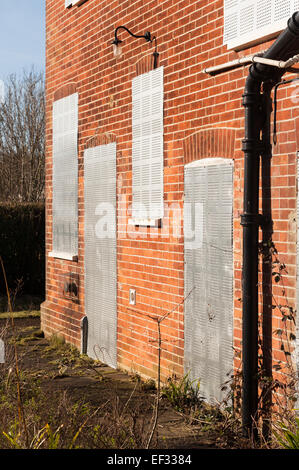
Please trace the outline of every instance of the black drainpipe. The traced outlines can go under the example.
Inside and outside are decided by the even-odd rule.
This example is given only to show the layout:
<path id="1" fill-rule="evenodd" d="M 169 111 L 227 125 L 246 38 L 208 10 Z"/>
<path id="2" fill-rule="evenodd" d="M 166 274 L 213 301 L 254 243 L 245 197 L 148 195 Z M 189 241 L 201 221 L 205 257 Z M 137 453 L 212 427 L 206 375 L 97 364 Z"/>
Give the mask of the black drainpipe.
<path id="1" fill-rule="evenodd" d="M 259 178 L 260 158 L 262 154 L 271 155 L 269 148 L 265 149 L 262 133 L 265 123 L 270 118 L 269 97 L 272 87 L 281 80 L 285 70 L 274 67 L 256 63 L 251 66 L 246 82 L 243 98 L 243 105 L 245 109 L 245 136 L 242 149 L 244 153 L 244 211 L 241 217 L 241 224 L 243 228 L 243 271 L 242 282 L 243 326 L 242 349 L 243 376 L 242 393 L 242 419 L 244 434 L 256 436 L 258 431 L 254 425 L 258 406 L 258 240 L 259 226 L 263 225 L 262 217 L 259 213 Z M 275 60 L 286 60 L 299 52 L 299 12 L 297 12 L 289 19 L 287 27 L 263 56 Z"/>

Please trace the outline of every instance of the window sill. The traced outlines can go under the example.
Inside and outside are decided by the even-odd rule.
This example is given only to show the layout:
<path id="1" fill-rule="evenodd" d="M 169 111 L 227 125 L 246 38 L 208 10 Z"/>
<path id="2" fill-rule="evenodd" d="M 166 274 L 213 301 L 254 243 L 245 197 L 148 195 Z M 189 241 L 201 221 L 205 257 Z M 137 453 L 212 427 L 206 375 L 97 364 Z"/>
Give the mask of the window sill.
<path id="1" fill-rule="evenodd" d="M 128 225 L 135 226 L 153 227 L 160 228 L 161 226 L 162 220 L 161 218 L 157 219 L 142 219 L 134 218 L 128 220 Z"/>
<path id="2" fill-rule="evenodd" d="M 76 254 L 67 253 L 61 252 L 57 252 L 51 251 L 53 252 L 49 252 L 48 257 L 50 258 L 54 258 L 78 262 L 78 255 Z"/>
<path id="3" fill-rule="evenodd" d="M 76 2 L 72 3 L 71 3 L 67 6 L 65 7 L 68 9 L 69 9 L 76 6 L 78 7 L 80 6 L 88 0 L 78 0 Z"/>

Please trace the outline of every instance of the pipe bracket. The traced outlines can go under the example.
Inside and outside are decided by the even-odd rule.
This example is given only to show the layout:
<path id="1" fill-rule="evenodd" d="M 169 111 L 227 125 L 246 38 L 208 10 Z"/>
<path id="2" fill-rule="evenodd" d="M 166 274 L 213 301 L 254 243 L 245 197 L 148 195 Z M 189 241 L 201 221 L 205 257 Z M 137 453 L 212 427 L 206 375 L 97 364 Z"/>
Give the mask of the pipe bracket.
<path id="1" fill-rule="evenodd" d="M 254 226 L 264 228 L 268 227 L 273 224 L 271 218 L 265 216 L 261 214 L 243 213 L 245 214 L 241 214 L 241 225 L 244 226 Z"/>
<path id="2" fill-rule="evenodd" d="M 246 138 L 242 140 L 242 150 L 244 153 L 253 152 L 258 152 L 259 154 L 263 153 L 265 149 L 265 145 L 264 144 L 261 140 L 251 139 Z"/>

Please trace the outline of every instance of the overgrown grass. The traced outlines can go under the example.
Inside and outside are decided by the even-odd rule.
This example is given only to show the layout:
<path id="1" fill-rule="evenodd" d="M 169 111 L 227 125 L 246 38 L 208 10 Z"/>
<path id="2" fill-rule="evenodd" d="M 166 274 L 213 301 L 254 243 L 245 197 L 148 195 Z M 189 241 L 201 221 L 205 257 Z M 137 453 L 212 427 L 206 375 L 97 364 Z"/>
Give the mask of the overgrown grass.
<path id="1" fill-rule="evenodd" d="M 22 449 L 26 448 L 39 449 L 52 449 L 93 448 L 102 449 L 106 448 L 129 449 L 144 447 L 142 440 L 144 435 L 141 422 L 137 424 L 134 414 L 123 414 L 123 409 L 118 400 L 112 400 L 97 408 L 83 401 L 74 402 L 69 394 L 65 392 L 46 393 L 42 391 L 38 384 L 30 380 L 29 384 L 23 376 L 23 386 L 26 382 L 26 391 L 23 387 L 23 405 L 27 426 L 29 447 L 27 446 L 23 428 L 18 418 L 16 398 L 13 388 L 14 388 L 13 380 L 10 380 L 9 389 L 1 390 L 0 415 L 0 449 Z"/>
<path id="2" fill-rule="evenodd" d="M 17 390 L 17 379 L 15 373 L 14 366 L 5 364 L 0 367 L 0 449 L 22 449 L 26 448 L 39 449 L 71 449 L 75 448 L 102 449 L 108 448 L 127 449 L 141 448 L 145 446 L 145 427 L 144 402 L 139 405 L 134 402 L 134 407 L 130 406 L 129 400 L 123 404 L 111 391 L 110 399 L 97 406 L 87 402 L 83 399 L 78 401 L 71 394 L 64 390 L 47 390 L 43 387 L 41 378 L 23 370 L 19 374 L 18 381 L 20 385 L 23 412 L 26 422 L 26 434 L 19 413 L 19 404 Z M 67 363 L 72 360 L 68 353 Z M 73 360 L 80 360 L 76 355 Z"/>
<path id="3" fill-rule="evenodd" d="M 8 319 L 12 318 L 16 319 L 23 318 L 39 318 L 40 316 L 40 311 L 38 310 L 31 310 L 29 311 L 25 310 L 21 310 L 23 311 L 12 312 L 14 313 L 6 312 L 0 313 L 0 319 Z"/>
<path id="4" fill-rule="evenodd" d="M 76 399 L 72 392 L 58 391 L 53 386 L 50 390 L 44 386 L 46 375 L 46 382 L 64 377 L 86 375 L 91 370 L 96 383 L 98 378 L 108 390 L 111 385 L 109 380 L 102 375 L 100 363 L 80 354 L 78 350 L 65 342 L 61 337 L 54 335 L 49 342 L 44 342 L 42 348 L 38 349 L 41 358 L 46 359 L 51 368 L 34 371 L 20 367 L 17 378 L 14 352 L 11 346 L 5 365 L 0 365 L 0 448 L 5 449 L 27 448 L 40 449 L 106 448 L 123 449 L 145 448 L 148 442 L 154 406 L 155 386 L 154 381 L 144 381 L 136 374 L 130 379 L 136 383 L 136 390 L 149 392 L 147 402 L 144 393 L 139 401 L 129 392 L 125 401 L 115 392 L 106 395 L 109 399 L 99 401 L 100 405 L 95 405 L 85 399 Z M 242 437 L 240 416 L 224 402 L 213 406 L 205 403 L 200 394 L 200 381 L 192 381 L 187 373 L 183 378 L 172 376 L 161 390 L 161 414 L 170 405 L 194 431 L 199 436 L 210 439 L 216 447 L 231 448 L 244 448 L 261 447 L 274 448 L 281 447 L 298 449 L 299 432 L 298 428 L 299 422 L 287 420 L 276 430 L 273 441 L 254 443 Z M 14 336 L 9 335 L 9 344 L 18 346 L 20 360 L 29 349 L 33 351 L 36 343 L 43 336 L 37 325 L 27 326 L 17 330 Z M 0 337 L 7 336 L 11 321 L 3 322 L 3 331 L 0 327 Z M 18 394 L 19 383 L 22 400 L 21 404 L 26 424 L 26 433 L 20 415 L 20 402 Z M 156 433 L 151 447 L 155 447 L 158 441 Z"/>
<path id="5" fill-rule="evenodd" d="M 116 392 L 111 389 L 106 395 L 109 399 L 99 398 L 96 404 L 84 399 L 84 389 L 80 399 L 76 399 L 74 393 L 47 386 L 53 380 L 64 377 L 64 370 L 69 369 L 73 378 L 92 370 L 95 384 L 98 378 L 102 381 L 103 377 L 97 366 L 98 362 L 80 354 L 78 350 L 65 342 L 58 336 L 54 336 L 39 349 L 39 353 L 52 368 L 34 370 L 22 367 L 22 362 L 28 352 L 33 351 L 35 342 L 41 339 L 43 335 L 37 326 L 27 326 L 16 330 L 12 335 L 11 320 L 0 325 L 0 337 L 7 343 L 5 364 L 0 364 L 0 449 L 72 449 L 76 448 L 101 449 L 109 448 L 122 449 L 145 448 L 148 433 L 147 427 L 151 415 L 152 397 L 146 405 L 144 398 L 139 401 L 134 396 L 134 404 L 131 403 L 133 396 L 121 400 Z M 16 371 L 15 345 L 18 349 L 18 375 Z"/>

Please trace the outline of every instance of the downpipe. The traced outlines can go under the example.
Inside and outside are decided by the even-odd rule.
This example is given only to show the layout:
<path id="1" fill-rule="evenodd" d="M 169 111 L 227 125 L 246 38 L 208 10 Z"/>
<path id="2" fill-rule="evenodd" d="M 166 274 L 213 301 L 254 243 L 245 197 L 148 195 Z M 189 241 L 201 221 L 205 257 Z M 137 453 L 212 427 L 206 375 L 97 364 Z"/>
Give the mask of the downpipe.
<path id="1" fill-rule="evenodd" d="M 250 67 L 243 95 L 243 104 L 245 112 L 245 134 L 242 144 L 242 149 L 244 153 L 244 189 L 243 212 L 241 219 L 243 230 L 242 304 L 242 366 L 243 370 L 242 383 L 242 423 L 244 435 L 256 439 L 258 434 L 256 424 L 258 405 L 258 245 L 259 227 L 265 222 L 259 212 L 259 195 L 260 159 L 262 154 L 269 153 L 269 148 L 265 149 L 262 133 L 265 122 L 270 119 L 271 110 L 268 105 L 269 94 L 273 86 L 280 81 L 282 76 L 286 71 L 263 64 L 254 64 Z M 262 57 L 277 60 L 285 60 L 299 52 L 299 11 L 289 19 L 287 27 Z M 264 97 L 262 92 L 263 88 L 267 90 Z"/>

